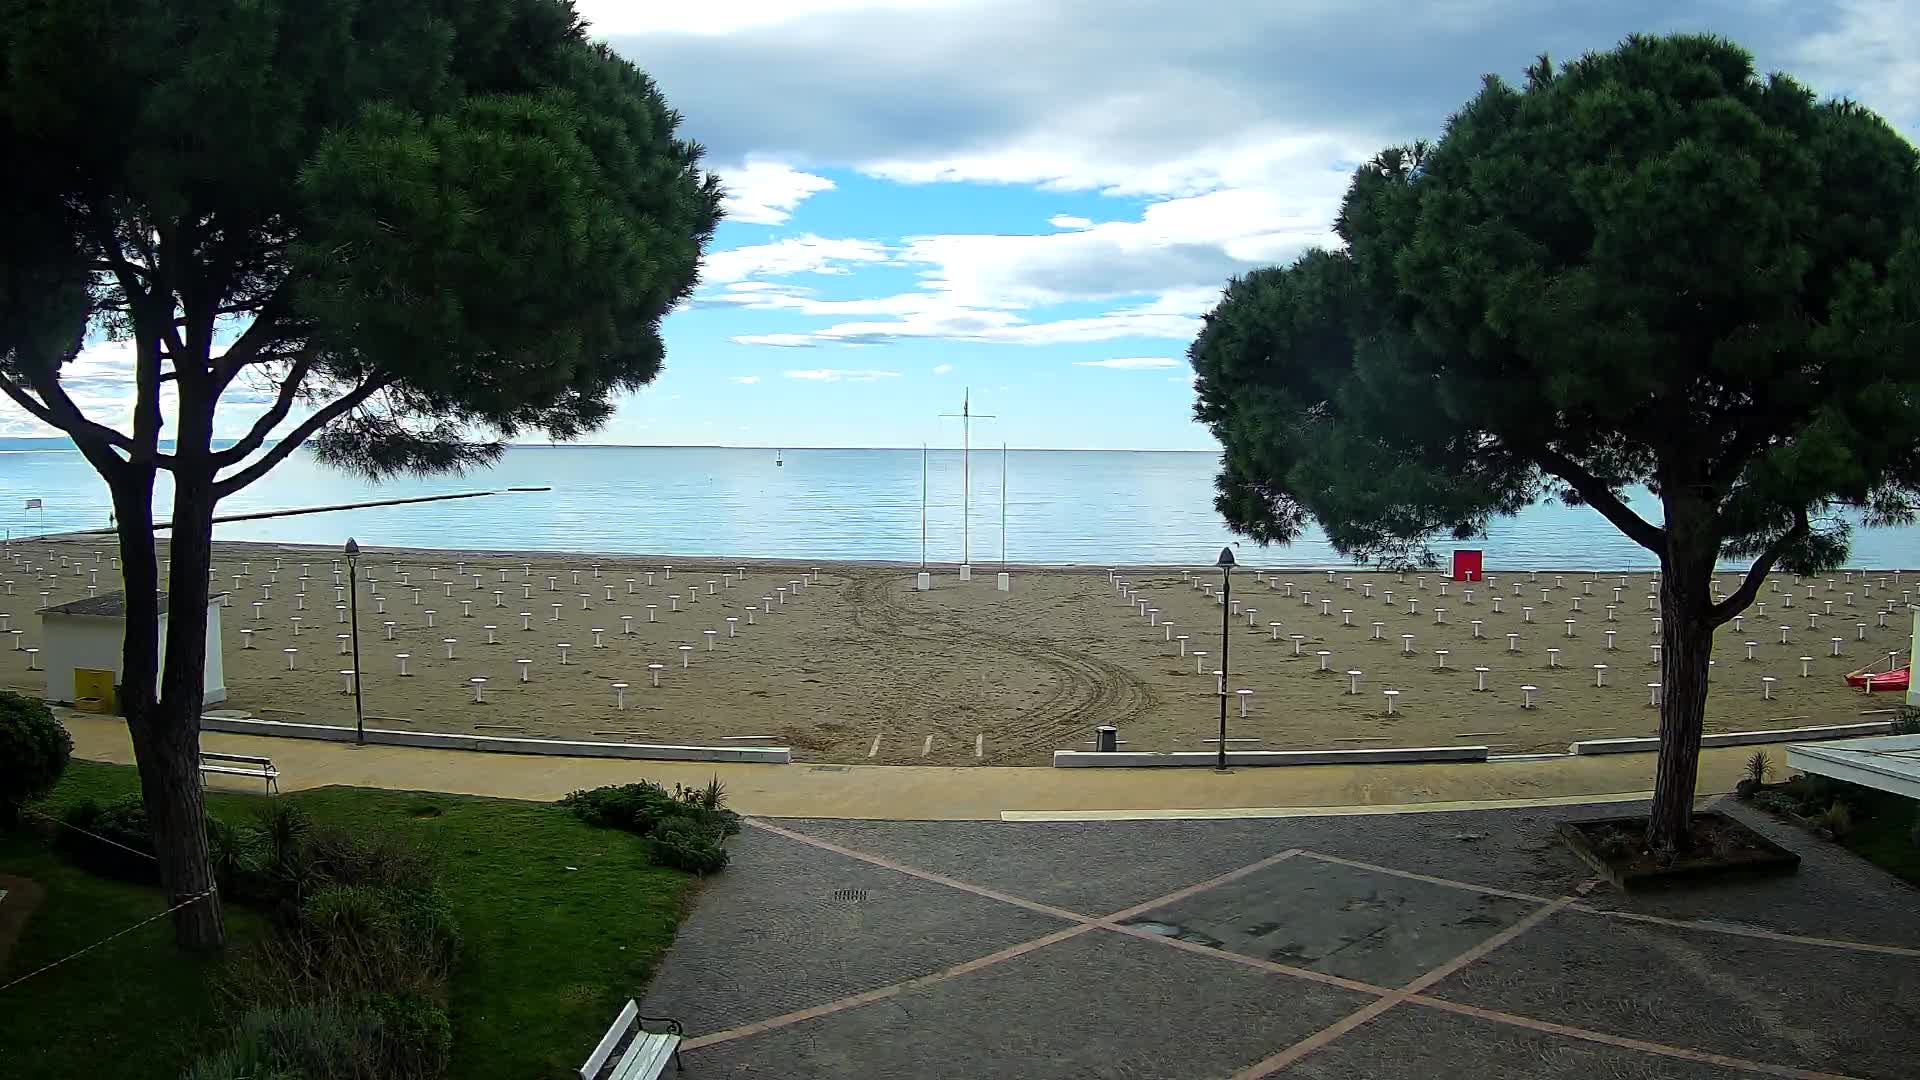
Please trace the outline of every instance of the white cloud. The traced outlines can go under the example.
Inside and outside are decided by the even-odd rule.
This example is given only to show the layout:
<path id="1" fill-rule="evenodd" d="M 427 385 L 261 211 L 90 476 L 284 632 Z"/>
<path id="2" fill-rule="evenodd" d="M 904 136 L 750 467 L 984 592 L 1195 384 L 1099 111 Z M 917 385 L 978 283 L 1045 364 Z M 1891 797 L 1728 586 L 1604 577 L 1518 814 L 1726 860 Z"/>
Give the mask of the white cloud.
<path id="1" fill-rule="evenodd" d="M 88 343 L 61 371 L 60 385 L 85 417 L 122 432 L 130 432 L 135 394 L 133 389 L 136 348 L 131 339 Z M 249 371 L 230 385 L 221 398 L 215 417 L 215 438 L 235 438 L 245 434 L 277 395 L 277 387 L 262 372 Z M 10 399 L 0 395 L 0 435 L 20 437 L 53 437 L 64 434 L 16 406 Z M 172 380 L 161 384 L 159 396 L 165 438 L 177 429 L 177 391 Z M 296 405 L 282 427 L 291 426 L 310 414 L 308 407 Z"/>
<path id="2" fill-rule="evenodd" d="M 827 239 L 809 233 L 764 244 L 746 246 L 708 253 L 702 267 L 702 277 L 705 282 L 718 284 L 741 283 L 755 276 L 782 276 L 806 273 L 832 275 L 849 273 L 848 264 L 883 262 L 889 257 L 889 248 L 874 241 L 858 239 Z M 773 290 L 782 287 L 769 283 L 755 282 L 738 285 L 739 290 Z"/>
<path id="3" fill-rule="evenodd" d="M 835 188 L 834 182 L 826 177 L 797 170 L 783 163 L 751 158 L 736 168 L 719 170 L 726 194 L 723 204 L 728 220 L 751 224 L 778 225 L 786 223 L 794 209 L 803 201 L 815 194 Z"/>
<path id="4" fill-rule="evenodd" d="M 1846 86 L 1867 105 L 1898 123 L 1904 118 L 1910 132 L 1920 125 L 1920 54 L 1913 49 L 1915 27 L 1920 25 L 1920 0 L 1840 0 L 1835 23 L 1825 31 L 1807 36 L 1793 55 L 1809 78 L 1816 78 L 1827 88 Z"/>
<path id="5" fill-rule="evenodd" d="M 1161 370 L 1181 367 L 1180 362 L 1171 358 L 1155 357 L 1129 357 L 1090 361 L 1076 361 L 1073 366 L 1101 368 L 1132 371 L 1143 370 Z"/>
<path id="6" fill-rule="evenodd" d="M 1174 290 L 1219 289 L 1232 274 L 1292 257 L 1311 246 L 1337 243 L 1330 226 L 1345 182 L 1345 172 L 1322 166 L 1323 190 L 1314 195 L 1289 197 L 1272 189 L 1225 190 L 1149 204 L 1136 221 L 1110 221 L 1076 231 L 1030 235 L 954 234 L 909 238 L 898 261 L 928 265 L 922 279 L 968 306 L 1009 307 L 1165 293 Z"/>
<path id="7" fill-rule="evenodd" d="M 923 266 L 923 293 L 828 303 L 802 293 L 767 294 L 762 305 L 835 321 L 821 329 L 736 339 L 782 346 L 930 338 L 1038 343 L 1104 339 L 1122 332 L 1184 337 L 1230 275 L 1325 243 L 1352 168 L 1387 145 L 1435 135 L 1490 71 L 1514 80 L 1541 51 L 1563 62 L 1588 50 L 1609 48 L 1629 32 L 1717 31 L 1753 47 L 1761 71 L 1800 65 L 1819 94 L 1855 94 L 1909 132 L 1920 126 L 1920 55 L 1907 48 L 1920 0 L 1840 0 L 1811 4 L 1540 5 L 1512 0 L 1455 0 L 1411 7 L 1391 0 L 1312 0 L 1292 4 L 1223 0 L 1197 19 L 1175 2 L 1115 5 L 1105 0 L 961 0 L 908 7 L 851 0 L 801 0 L 791 17 L 754 2 L 756 14 L 632 15 L 610 41 L 656 76 L 695 134 L 725 159 L 804 160 L 898 181 L 1019 184 L 1145 199 L 1134 221 L 1100 221 L 1059 213 L 1039 236 L 928 235 L 911 240 L 895 259 Z M 1118 301 L 1133 305 L 1102 316 L 1046 321 L 1028 313 L 1052 303 Z M 980 55 L 1018 77 L 980 79 Z M 703 36 L 652 31 L 696 22 Z"/>
<path id="8" fill-rule="evenodd" d="M 932 373 L 936 376 L 943 376 L 949 373 L 953 370 L 953 364 L 943 363 L 932 367 Z"/>
<path id="9" fill-rule="evenodd" d="M 800 380 L 822 382 L 872 382 L 884 378 L 900 377 L 898 372 L 879 370 L 858 370 L 823 368 L 806 370 L 789 370 L 784 372 L 786 377 Z"/>
<path id="10" fill-rule="evenodd" d="M 730 376 L 730 381 L 743 385 L 753 385 L 757 384 L 761 381 L 761 377 L 756 375 L 746 375 L 744 376 Z"/>
<path id="11" fill-rule="evenodd" d="M 910 11 L 953 5 L 960 0 L 734 0 L 722 5 L 639 4 L 626 0 L 578 0 L 576 7 L 592 24 L 590 30 L 594 37 L 634 33 L 670 33 L 696 35 L 722 35 L 750 28 L 770 27 L 828 13 L 874 11 Z"/>
<path id="12" fill-rule="evenodd" d="M 1328 190 L 1311 200 L 1290 201 L 1270 189 L 1233 189 L 1153 202 L 1135 220 L 1108 221 L 1072 231 L 1034 234 L 944 234 L 907 238 L 890 261 L 920 267 L 921 291 L 855 300 L 824 300 L 784 283 L 749 282 L 701 297 L 701 303 L 781 310 L 823 319 L 867 318 L 872 321 L 842 321 L 815 330 L 734 337 L 735 342 L 790 347 L 831 342 L 873 344 L 910 338 L 1046 344 L 1137 336 L 1189 339 L 1198 329 L 1196 317 L 1213 307 L 1227 278 L 1255 267 L 1289 259 L 1309 247 L 1335 243 L 1330 227 L 1342 178 L 1324 167 Z M 849 259 L 885 260 L 887 249 L 870 241 L 809 237 L 722 254 L 722 275 L 777 274 L 818 266 L 835 273 Z M 1145 298 L 1094 316 L 1036 322 L 1023 312 L 1064 303 L 1116 301 Z"/>
<path id="13" fill-rule="evenodd" d="M 1105 341 L 1133 337 L 1190 340 L 1200 329 L 1198 318 L 1123 310 L 1093 316 L 1032 322 L 1008 312 L 974 310 L 955 306 L 934 304 L 927 310 L 896 320 L 837 323 L 812 332 L 741 335 L 729 339 L 737 344 L 795 347 L 822 345 L 875 345 L 907 340 L 951 340 L 1026 345 L 1041 345 Z"/>

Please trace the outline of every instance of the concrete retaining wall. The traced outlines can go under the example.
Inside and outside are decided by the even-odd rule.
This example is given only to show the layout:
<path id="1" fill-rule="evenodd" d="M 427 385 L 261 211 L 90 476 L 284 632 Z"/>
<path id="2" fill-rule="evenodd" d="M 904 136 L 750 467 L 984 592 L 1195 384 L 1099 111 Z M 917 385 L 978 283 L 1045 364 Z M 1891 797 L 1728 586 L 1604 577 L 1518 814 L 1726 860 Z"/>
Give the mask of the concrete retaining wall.
<path id="1" fill-rule="evenodd" d="M 490 752 L 629 759 L 787 764 L 791 761 L 790 747 L 730 747 L 658 745 L 555 740 L 366 728 L 366 743 L 373 744 Z M 211 716 L 203 716 L 200 730 L 246 735 L 313 739 L 341 742 L 355 742 L 355 728 Z"/>
<path id="2" fill-rule="evenodd" d="M 1702 747 L 1718 747 L 1843 738 L 1889 734 L 1892 728 L 1890 720 L 1851 724 L 1802 727 L 1783 729 L 1711 734 L 1702 736 Z M 1660 743 L 1659 737 L 1632 737 L 1585 740 L 1571 743 L 1568 752 L 1579 755 L 1658 751 Z"/>
<path id="3" fill-rule="evenodd" d="M 1229 750 L 1226 756 L 1229 766 L 1282 766 L 1422 762 L 1485 762 L 1490 748 L 1483 746 L 1449 746 L 1445 747 L 1281 751 Z M 1057 768 L 1118 767 L 1212 767 L 1218 763 L 1218 753 L 1210 751 L 1182 752 L 1098 752 L 1061 750 L 1054 753 L 1052 765 Z"/>

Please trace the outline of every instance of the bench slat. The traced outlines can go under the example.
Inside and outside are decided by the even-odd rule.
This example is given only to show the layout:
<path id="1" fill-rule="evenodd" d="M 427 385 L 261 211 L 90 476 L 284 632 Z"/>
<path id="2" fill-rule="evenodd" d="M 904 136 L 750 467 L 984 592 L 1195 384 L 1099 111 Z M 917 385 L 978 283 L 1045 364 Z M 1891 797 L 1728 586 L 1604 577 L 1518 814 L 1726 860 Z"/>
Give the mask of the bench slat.
<path id="1" fill-rule="evenodd" d="M 272 759 L 262 756 L 231 754 L 206 751 L 201 751 L 199 755 L 203 760 L 210 760 L 247 763 L 270 766 Z"/>
<path id="2" fill-rule="evenodd" d="M 270 768 L 260 769 L 238 768 L 234 767 L 203 764 L 200 768 L 201 772 L 206 772 L 254 777 L 268 777 L 277 776 L 277 770 Z"/>
<path id="3" fill-rule="evenodd" d="M 581 1080 L 595 1080 L 599 1072 L 629 1030 L 637 1023 L 638 1017 L 637 1003 L 630 999 L 580 1070 Z"/>
<path id="4" fill-rule="evenodd" d="M 681 1040 L 679 1036 L 668 1034 L 642 1033 L 637 1035 L 628 1052 L 611 1075 L 610 1080 L 657 1080 L 665 1070 L 675 1049 Z"/>

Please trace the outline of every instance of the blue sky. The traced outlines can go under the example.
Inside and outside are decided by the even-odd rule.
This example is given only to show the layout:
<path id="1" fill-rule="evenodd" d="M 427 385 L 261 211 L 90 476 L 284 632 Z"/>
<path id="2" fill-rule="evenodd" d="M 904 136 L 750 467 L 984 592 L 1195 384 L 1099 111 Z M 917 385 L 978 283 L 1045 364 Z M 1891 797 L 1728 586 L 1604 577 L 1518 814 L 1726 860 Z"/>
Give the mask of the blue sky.
<path id="1" fill-rule="evenodd" d="M 1488 72 L 1514 79 L 1541 52 L 1563 60 L 1637 32 L 1713 31 L 1747 45 L 1763 70 L 1786 70 L 1823 95 L 1856 97 L 1913 137 L 1920 129 L 1920 0 L 1621 0 L 1600 5 L 1517 0 L 1206 0 L 735 0 L 710 6 L 576 0 L 596 35 L 653 75 L 729 189 L 729 215 L 710 249 L 699 293 L 667 322 L 668 366 L 656 384 L 621 401 L 614 419 L 589 442 L 803 446 L 958 444 L 958 424 L 942 418 L 970 387 L 976 409 L 997 416 L 975 426 L 979 446 L 1213 449 L 1212 437 L 1193 422 L 1185 349 L 1228 277 L 1325 243 L 1351 168 L 1385 146 L 1434 135 Z M 91 345 L 65 379 L 92 416 L 124 416 L 131 359 L 122 342 Z M 243 432 L 268 400 L 260 391 L 222 407 L 220 435 Z M 44 433 L 9 405 L 0 408 L 0 435 Z"/>
<path id="2" fill-rule="evenodd" d="M 1074 0 L 739 0 L 719 10 L 580 0 L 597 33 L 656 78 L 734 194 L 694 305 L 670 318 L 668 369 L 653 388 L 623 404 L 603 440 L 786 445 L 953 445 L 962 388 L 997 419 L 975 426 L 977 443 L 1040 447 L 1213 449 L 1212 436 L 1191 420 L 1192 390 L 1183 352 L 1228 276 L 1331 242 L 1330 221 L 1353 165 L 1387 145 L 1433 135 L 1488 71 L 1514 78 L 1541 51 L 1565 59 L 1635 32 L 1714 31 L 1746 44 L 1765 70 L 1788 70 L 1823 94 L 1857 96 L 1910 134 L 1920 127 L 1920 62 L 1909 48 L 1920 0 L 1796 3 L 1775 0 L 1581 5 L 1515 0 L 1434 0 L 1416 5 L 1355 0 L 1214 0 L 1202 5 Z"/>

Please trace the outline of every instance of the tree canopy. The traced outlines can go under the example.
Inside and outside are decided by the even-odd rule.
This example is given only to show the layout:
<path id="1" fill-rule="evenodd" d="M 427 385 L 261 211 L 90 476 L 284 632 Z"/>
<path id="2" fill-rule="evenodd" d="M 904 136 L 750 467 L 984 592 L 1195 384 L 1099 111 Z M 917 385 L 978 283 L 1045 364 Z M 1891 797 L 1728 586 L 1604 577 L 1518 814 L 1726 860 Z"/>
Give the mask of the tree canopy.
<path id="1" fill-rule="evenodd" d="M 693 290 L 703 249 L 719 220 L 721 191 L 658 89 L 636 66 L 588 39 L 570 0 L 0 0 L 0 140 L 10 159 L 0 178 L 0 210 L 11 226 L 0 248 L 0 390 L 38 420 L 67 432 L 106 481 L 113 500 L 129 600 L 120 699 L 129 721 L 164 883 L 175 898 L 210 897 L 175 912 L 180 940 L 201 947 L 219 942 L 218 898 L 210 889 L 196 762 L 213 507 L 307 445 L 325 462 L 373 476 L 454 469 L 491 460 L 508 439 L 531 432 L 568 440 L 605 422 L 617 394 L 650 381 L 663 364 L 662 319 Z M 104 337 L 132 342 L 132 415 L 91 415 L 62 382 L 84 343 Z M 153 530 L 154 479 L 161 470 L 173 477 L 169 580 L 160 579 Z M 159 670 L 156 596 L 171 590 L 164 673 Z"/>
<path id="2" fill-rule="evenodd" d="M 692 289 L 698 257 L 718 218 L 718 183 L 699 171 L 700 148 L 676 136 L 677 117 L 641 71 L 586 38 L 571 5 L 550 0 L 410 0 L 400 3 L 197 0 L 4 0 L 0 22 L 8 31 L 0 97 L 0 134 L 10 149 L 9 219 L 35 225 L 11 244 L 0 284 L 0 376 L 17 404 L 77 438 L 172 467 L 154 448 L 160 382 L 199 402 L 244 390 L 272 405 L 240 445 L 215 454 L 224 495 L 251 481 L 310 435 L 326 460 L 379 475 L 483 461 L 502 439 L 533 429 L 564 440 L 604 421 L 610 394 L 651 380 L 663 359 L 659 320 Z M 134 431 L 113 433 L 119 417 L 76 417 L 57 380 L 87 330 L 133 336 L 143 347 Z M 284 437 L 260 462 L 247 459 L 275 436 Z M 311 415 L 291 430 L 273 427 L 299 411 Z"/>
<path id="3" fill-rule="evenodd" d="M 1468 538 L 1544 496 L 1589 505 L 1660 560 L 1669 649 L 1663 738 L 1696 746 L 1711 629 L 1745 608 L 1772 566 L 1811 571 L 1846 558 L 1852 509 L 1874 523 L 1913 522 L 1920 491 L 1920 158 L 1880 117 L 1850 101 L 1823 101 L 1785 75 L 1759 76 L 1743 49 L 1712 36 L 1636 37 L 1558 69 L 1542 57 L 1517 88 L 1491 76 L 1433 142 L 1387 149 L 1355 173 L 1335 227 L 1344 249 L 1310 252 L 1286 267 L 1259 270 L 1232 282 L 1188 352 L 1198 378 L 1196 411 L 1225 447 L 1217 505 L 1232 527 L 1265 542 L 1287 542 L 1315 522 L 1342 553 L 1391 564 L 1426 562 L 1434 537 Z M 1748 577 L 1729 596 L 1713 596 L 1706 578 L 1721 559 L 1750 560 Z M 1656 519 L 1628 501 L 1638 485 L 1662 504 Z"/>

